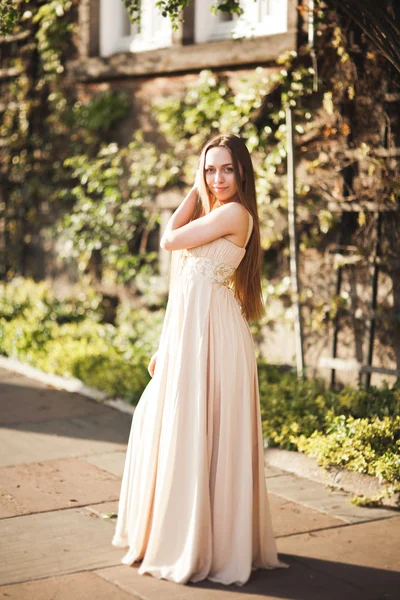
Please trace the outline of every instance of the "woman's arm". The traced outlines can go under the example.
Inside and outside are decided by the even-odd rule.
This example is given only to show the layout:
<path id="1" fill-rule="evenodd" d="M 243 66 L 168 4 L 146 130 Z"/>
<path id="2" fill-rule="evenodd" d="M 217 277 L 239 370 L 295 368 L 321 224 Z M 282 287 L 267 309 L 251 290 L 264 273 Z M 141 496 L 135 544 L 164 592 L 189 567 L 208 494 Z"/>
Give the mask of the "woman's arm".
<path id="1" fill-rule="evenodd" d="M 160 242 L 160 246 L 163 247 L 163 241 L 168 235 L 172 230 L 176 230 L 189 222 L 193 214 L 195 208 L 197 195 L 197 189 L 194 185 L 190 191 L 179 206 L 174 212 L 171 216 L 168 222 Z"/>
<path id="2" fill-rule="evenodd" d="M 169 227 L 172 220 L 183 204 L 177 210 L 171 218 L 164 234 L 161 240 L 160 246 L 165 249 L 170 251 L 194 247 L 201 245 L 223 236 L 234 233 L 242 232 L 248 225 L 248 218 L 247 211 L 242 205 L 235 202 L 231 202 L 212 211 L 204 216 L 182 225 L 175 226 L 176 221 L 174 221 L 173 226 Z"/>

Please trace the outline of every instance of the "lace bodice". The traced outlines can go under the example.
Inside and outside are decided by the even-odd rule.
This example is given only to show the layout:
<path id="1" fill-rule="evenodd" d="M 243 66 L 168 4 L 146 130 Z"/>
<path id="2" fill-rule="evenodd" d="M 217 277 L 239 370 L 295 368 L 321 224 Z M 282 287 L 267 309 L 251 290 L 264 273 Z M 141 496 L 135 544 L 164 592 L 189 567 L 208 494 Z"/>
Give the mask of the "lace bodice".
<path id="1" fill-rule="evenodd" d="M 231 278 L 235 270 L 235 267 L 219 262 L 216 260 L 208 257 L 202 256 L 187 255 L 183 254 L 182 259 L 182 263 L 180 272 L 181 276 L 193 274 L 193 275 L 198 273 L 208 279 L 213 283 L 215 283 L 229 287 L 230 285 Z"/>
<path id="2" fill-rule="evenodd" d="M 246 247 L 240 247 L 224 237 L 222 237 L 202 245 L 183 250 L 179 272 L 182 277 L 199 275 L 206 278 L 215 284 L 231 287 L 232 276 L 246 253 Z M 246 246 L 252 230 L 253 220 L 250 214 L 249 225 L 246 242 Z"/>

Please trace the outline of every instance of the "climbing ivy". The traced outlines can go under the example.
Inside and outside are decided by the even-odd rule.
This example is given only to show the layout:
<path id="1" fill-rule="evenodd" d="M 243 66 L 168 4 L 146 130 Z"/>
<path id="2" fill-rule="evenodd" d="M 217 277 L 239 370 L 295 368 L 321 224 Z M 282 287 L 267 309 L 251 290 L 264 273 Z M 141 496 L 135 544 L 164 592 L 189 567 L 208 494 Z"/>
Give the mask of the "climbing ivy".
<path id="1" fill-rule="evenodd" d="M 0 34 L 5 35 L 10 34 L 14 29 L 18 21 L 20 15 L 18 10 L 13 0 L 0 0 Z"/>
<path id="2" fill-rule="evenodd" d="M 3 109 L 0 135 L 4 142 L 1 147 L 0 166 L 6 201 L 0 207 L 0 216 L 4 219 L 6 242 L 1 262 L 3 279 L 9 280 L 16 274 L 30 272 L 34 267 L 29 265 L 29 247 L 38 234 L 51 246 L 61 225 L 52 227 L 51 223 L 59 212 L 67 212 L 64 222 L 65 230 L 74 235 L 67 240 L 73 244 L 73 256 L 80 255 L 79 265 L 83 270 L 82 259 L 85 255 L 89 264 L 92 260 L 93 245 L 83 223 L 77 216 L 83 195 L 83 187 L 75 186 L 74 178 L 81 168 L 80 179 L 82 184 L 84 166 L 93 173 L 103 164 L 107 138 L 112 141 L 114 125 L 127 115 L 131 101 L 125 93 L 101 92 L 85 103 L 76 98 L 75 91 L 65 84 L 65 61 L 73 54 L 77 2 L 69 0 L 54 0 L 45 3 L 29 2 L 28 9 L 22 15 L 19 25 L 28 36 L 29 43 L 25 44 L 20 58 L 10 57 L 9 65 L 20 69 L 21 73 L 11 82 Z M 134 216 L 128 203 L 118 217 L 120 223 L 124 213 L 126 221 L 125 230 L 130 226 L 130 244 L 134 246 L 135 224 L 140 232 L 147 221 L 149 212 L 137 205 Z M 100 207 L 90 213 L 94 222 L 101 223 Z M 147 265 L 146 248 L 141 247 L 141 256 L 138 265 Z M 99 198 L 93 192 L 94 180 L 86 186 L 86 198 L 91 184 L 92 201 Z M 135 165 L 140 153 L 136 147 Z M 149 254 L 149 262 L 154 261 L 154 256 Z M 106 193 L 110 189 L 106 178 Z M 61 248 L 60 255 L 68 254 Z M 121 268 L 119 279 L 125 271 Z M 71 177 L 72 168 L 76 174 Z"/>
<path id="3" fill-rule="evenodd" d="M 176 181 L 180 164 L 171 152 L 160 153 L 153 144 L 145 142 L 141 133 L 137 131 L 127 148 L 114 143 L 102 146 L 97 154 L 90 160 L 86 154 L 73 156 L 65 160 L 65 166 L 72 169 L 71 177 L 78 182 L 72 189 L 66 188 L 64 194 L 74 199 L 72 211 L 66 213 L 62 221 L 57 227 L 57 236 L 60 241 L 61 257 L 77 261 L 80 271 L 84 273 L 93 256 L 98 258 L 97 269 L 97 278 L 109 283 L 133 284 L 139 272 L 150 272 L 156 270 L 159 252 L 147 250 L 149 236 L 159 221 L 159 215 L 154 198 L 158 190 Z"/>
<path id="4" fill-rule="evenodd" d="M 183 20 L 183 10 L 192 3 L 192 0 L 153 0 L 161 15 L 165 18 L 169 18 L 172 24 L 173 30 L 177 30 L 180 24 Z M 232 14 L 237 14 L 239 17 L 243 12 L 239 0 L 217 0 L 210 8 L 211 12 L 215 14 L 219 11 Z M 132 22 L 140 24 L 141 16 L 142 0 L 121 0 L 127 9 Z"/>

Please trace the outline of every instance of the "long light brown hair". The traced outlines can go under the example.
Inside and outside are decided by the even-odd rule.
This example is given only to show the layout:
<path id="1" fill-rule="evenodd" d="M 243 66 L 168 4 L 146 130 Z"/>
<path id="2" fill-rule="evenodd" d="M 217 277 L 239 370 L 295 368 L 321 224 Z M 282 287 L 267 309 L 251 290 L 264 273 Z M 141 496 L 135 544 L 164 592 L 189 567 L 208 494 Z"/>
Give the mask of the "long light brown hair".
<path id="1" fill-rule="evenodd" d="M 232 284 L 234 294 L 241 307 L 246 320 L 255 321 L 261 318 L 265 313 L 265 309 L 263 301 L 261 282 L 261 273 L 262 251 L 260 239 L 260 233 L 255 184 L 254 170 L 249 152 L 243 140 L 237 136 L 230 134 L 219 135 L 208 142 L 203 148 L 199 159 L 200 182 L 198 190 L 198 201 L 191 220 L 194 220 L 206 214 L 212 210 L 217 201 L 207 186 L 205 176 L 205 163 L 207 151 L 212 147 L 222 146 L 230 151 L 238 192 L 239 201 L 253 217 L 253 228 L 246 247 L 246 252 L 240 264 L 233 275 Z M 242 170 L 242 176 L 240 169 L 239 164 Z"/>

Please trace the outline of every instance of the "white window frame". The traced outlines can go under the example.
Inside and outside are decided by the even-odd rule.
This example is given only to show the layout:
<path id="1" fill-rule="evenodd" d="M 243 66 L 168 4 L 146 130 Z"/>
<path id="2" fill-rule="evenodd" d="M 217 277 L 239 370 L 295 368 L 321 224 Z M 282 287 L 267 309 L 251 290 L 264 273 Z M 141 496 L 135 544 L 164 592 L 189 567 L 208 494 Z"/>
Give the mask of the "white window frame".
<path id="1" fill-rule="evenodd" d="M 221 21 L 221 13 L 214 15 L 209 10 L 216 0 L 195 0 L 195 42 L 200 43 L 217 40 L 242 37 L 264 36 L 288 32 L 288 0 L 241 0 L 240 4 L 244 11 L 240 17 L 234 15 L 232 21 Z"/>
<path id="2" fill-rule="evenodd" d="M 127 22 L 127 11 L 121 0 L 100 0 L 100 56 L 106 57 L 119 52 L 137 52 L 170 46 L 172 42 L 172 27 L 169 18 L 162 17 L 153 0 L 143 0 L 140 33 L 136 24 L 128 24 L 130 32 L 127 36 L 124 32 Z"/>

